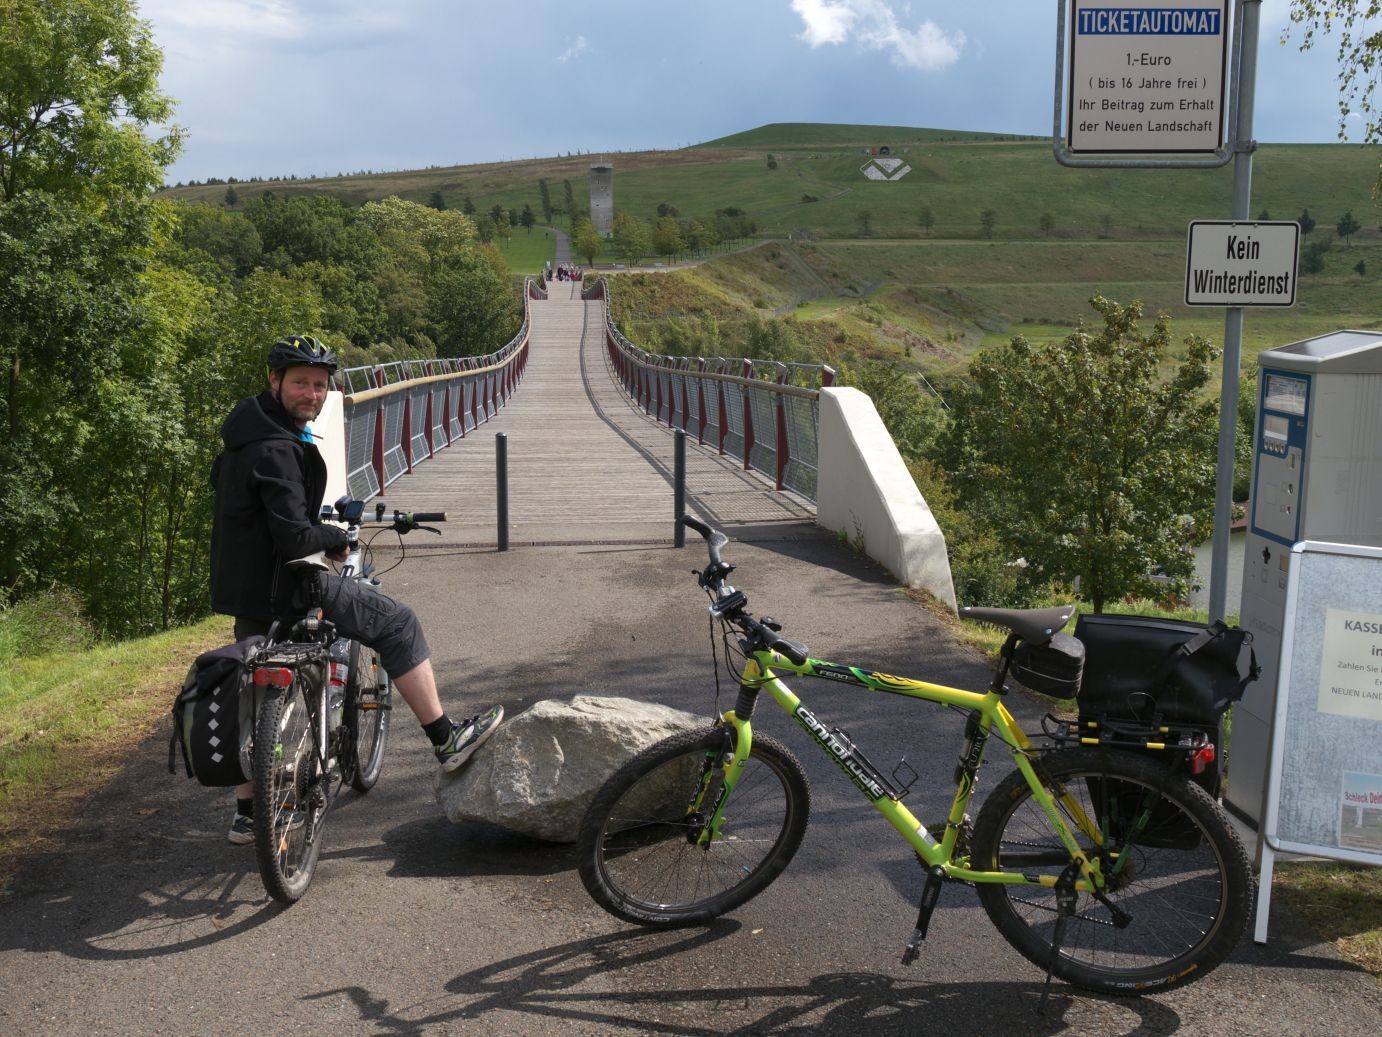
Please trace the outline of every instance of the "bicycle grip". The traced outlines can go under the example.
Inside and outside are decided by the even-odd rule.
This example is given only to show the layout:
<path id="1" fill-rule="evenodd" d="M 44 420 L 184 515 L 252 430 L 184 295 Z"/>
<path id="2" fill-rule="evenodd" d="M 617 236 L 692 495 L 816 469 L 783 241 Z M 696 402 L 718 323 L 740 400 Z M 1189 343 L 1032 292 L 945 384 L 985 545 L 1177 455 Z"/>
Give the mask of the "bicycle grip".
<path id="1" fill-rule="evenodd" d="M 413 512 L 410 516 L 413 523 L 432 522 L 443 522 L 447 521 L 447 513 L 443 511 L 439 512 Z"/>

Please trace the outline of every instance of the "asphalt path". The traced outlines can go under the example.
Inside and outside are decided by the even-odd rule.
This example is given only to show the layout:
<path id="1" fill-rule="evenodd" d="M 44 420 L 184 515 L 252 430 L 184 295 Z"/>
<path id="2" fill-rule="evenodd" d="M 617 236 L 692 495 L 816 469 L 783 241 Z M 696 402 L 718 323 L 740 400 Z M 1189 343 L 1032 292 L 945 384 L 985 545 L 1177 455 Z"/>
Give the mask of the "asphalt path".
<path id="1" fill-rule="evenodd" d="M 344 793 L 330 817 L 321 865 L 305 899 L 286 910 L 265 897 L 250 849 L 226 844 L 230 796 L 166 774 L 166 726 L 153 733 L 111 784 L 91 798 L 59 850 L 24 869 L 0 909 L 0 1034 L 725 1034 L 1173 1034 L 1377 1034 L 1382 1017 L 1380 988 L 1274 908 L 1271 944 L 1261 949 L 1247 939 L 1218 971 L 1180 991 L 1138 999 L 1094 996 L 1056 984 L 1045 1017 L 1037 1014 L 1043 976 L 999 938 L 967 887 L 946 887 L 919 963 L 899 966 L 923 878 L 913 856 L 823 756 L 766 699 L 755 724 L 790 744 L 807 767 L 815 796 L 811 828 L 798 857 L 774 886 L 730 917 L 706 928 L 651 934 L 608 917 L 583 894 L 569 847 L 544 844 L 482 824 L 449 824 L 433 797 L 434 770 L 425 740 L 405 711 L 398 713 L 383 779 L 367 797 Z M 419 609 L 429 633 L 445 702 L 456 713 L 501 700 L 512 714 L 541 699 L 600 693 L 650 699 L 708 715 L 714 701 L 707 616 L 689 571 L 705 558 L 694 540 L 687 548 L 596 546 L 494 551 L 452 548 L 413 552 L 384 585 Z M 756 613 L 774 615 L 818 657 L 979 688 L 988 673 L 977 653 L 954 644 L 937 618 L 907 598 L 875 564 L 808 525 L 754 530 L 725 551 Z M 960 741 L 960 718 L 933 707 L 816 681 L 796 688 L 825 721 L 844 726 L 885 773 L 904 755 L 923 778 L 907 801 L 924 821 L 944 813 L 949 794 L 925 792 L 927 781 L 947 782 Z M 1039 709 L 1013 699 L 1019 717 L 1035 722 Z"/>

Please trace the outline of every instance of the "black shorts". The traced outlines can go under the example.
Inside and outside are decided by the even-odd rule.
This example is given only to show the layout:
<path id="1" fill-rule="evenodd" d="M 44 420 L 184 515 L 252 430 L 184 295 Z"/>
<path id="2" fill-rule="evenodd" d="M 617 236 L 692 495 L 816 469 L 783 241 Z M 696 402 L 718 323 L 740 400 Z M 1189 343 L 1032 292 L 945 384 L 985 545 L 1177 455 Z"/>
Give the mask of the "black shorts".
<path id="1" fill-rule="evenodd" d="M 357 581 L 341 579 L 332 574 L 322 573 L 319 579 L 323 617 L 335 624 L 339 636 L 358 640 L 379 652 L 384 670 L 394 679 L 409 672 L 430 657 L 430 650 L 420 624 L 411 608 Z M 237 617 L 234 634 L 237 641 L 252 634 L 267 634 L 270 622 Z"/>

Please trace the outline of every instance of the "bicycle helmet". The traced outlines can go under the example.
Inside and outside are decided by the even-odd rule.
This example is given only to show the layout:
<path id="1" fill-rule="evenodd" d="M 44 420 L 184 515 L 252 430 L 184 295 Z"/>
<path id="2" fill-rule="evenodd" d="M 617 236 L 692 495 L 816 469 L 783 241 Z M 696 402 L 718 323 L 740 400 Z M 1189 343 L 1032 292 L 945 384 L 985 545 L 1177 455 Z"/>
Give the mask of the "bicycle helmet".
<path id="1" fill-rule="evenodd" d="M 326 368 L 330 374 L 335 374 L 339 366 L 338 357 L 332 350 L 315 337 L 300 335 L 291 335 L 274 343 L 266 359 L 267 366 L 272 371 L 280 371 L 290 367 L 306 365 Z"/>

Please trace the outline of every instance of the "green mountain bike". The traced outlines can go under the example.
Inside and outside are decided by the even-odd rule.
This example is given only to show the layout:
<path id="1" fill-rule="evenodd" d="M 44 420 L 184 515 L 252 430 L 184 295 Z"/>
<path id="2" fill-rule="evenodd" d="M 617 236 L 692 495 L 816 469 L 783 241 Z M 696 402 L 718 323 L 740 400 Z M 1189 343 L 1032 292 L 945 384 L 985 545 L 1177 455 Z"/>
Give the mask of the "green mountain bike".
<path id="1" fill-rule="evenodd" d="M 733 567 L 719 557 L 727 537 L 690 518 L 682 519 L 708 541 L 710 563 L 697 577 L 711 599 L 710 612 L 743 654 L 736 706 L 708 729 L 678 734 L 647 749 L 618 770 L 592 798 L 578 840 L 579 874 L 592 898 L 615 916 L 644 926 L 667 927 L 702 924 L 742 905 L 770 885 L 794 857 L 807 827 L 811 793 L 802 766 L 784 744 L 753 731 L 751 722 L 759 696 L 766 691 L 837 765 L 915 852 L 926 872 L 917 922 L 903 953 L 903 965 L 915 961 L 944 882 L 971 883 L 998 931 L 1029 961 L 1074 985 L 1103 993 L 1134 994 L 1170 989 L 1204 976 L 1232 951 L 1244 931 L 1254 895 L 1254 879 L 1245 850 L 1219 804 L 1183 774 L 1143 756 L 1108 748 L 1037 746 L 1004 706 L 1005 681 L 1020 646 L 1046 643 L 1073 615 L 1073 606 L 1038 610 L 970 609 L 966 613 L 1010 630 L 989 689 L 977 693 L 810 658 L 807 647 L 782 636 L 779 622 L 750 615 L 746 595 L 725 583 Z M 964 738 L 950 814 L 932 833 L 901 802 L 916 774 L 883 775 L 842 730 L 827 726 L 778 676 L 806 676 L 943 705 L 965 714 Z M 972 822 L 967 812 L 987 744 L 996 737 L 1018 768 L 993 787 Z"/>

